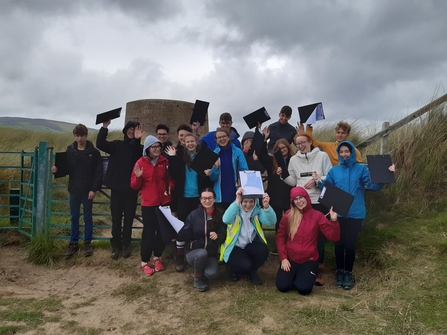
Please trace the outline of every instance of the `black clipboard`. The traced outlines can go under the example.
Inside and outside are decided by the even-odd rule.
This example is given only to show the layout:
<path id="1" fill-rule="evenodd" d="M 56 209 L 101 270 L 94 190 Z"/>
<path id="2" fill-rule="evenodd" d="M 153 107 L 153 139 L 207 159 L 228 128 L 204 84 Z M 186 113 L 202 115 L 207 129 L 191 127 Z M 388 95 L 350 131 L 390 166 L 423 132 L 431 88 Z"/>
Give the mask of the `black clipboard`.
<path id="1" fill-rule="evenodd" d="M 372 183 L 396 183 L 394 172 L 388 170 L 392 163 L 390 155 L 367 155 L 367 159 L 368 167 L 370 174 L 370 178 Z"/>
<path id="2" fill-rule="evenodd" d="M 354 199 L 353 195 L 343 190 L 328 182 L 325 182 L 321 193 L 319 199 L 319 203 L 325 206 L 329 209 L 333 206 L 333 211 L 342 216 L 342 217 L 346 217 L 348 213 L 352 203 Z"/>
<path id="3" fill-rule="evenodd" d="M 290 175 L 288 171 L 288 168 L 281 153 L 281 150 L 278 149 L 277 151 L 273 153 L 274 156 L 277 162 L 278 167 L 281 167 L 282 171 L 281 173 L 281 177 L 284 179 L 288 177 Z"/>
<path id="4" fill-rule="evenodd" d="M 194 105 L 193 112 L 190 119 L 190 124 L 194 124 L 193 123 L 198 121 L 202 127 L 204 125 L 208 109 L 210 103 L 205 101 L 197 100 L 196 101 Z"/>
<path id="5" fill-rule="evenodd" d="M 263 107 L 259 109 L 243 117 L 243 118 L 247 125 L 249 129 L 251 129 L 257 127 L 259 123 L 263 123 L 271 119 L 265 107 Z"/>
<path id="6" fill-rule="evenodd" d="M 207 148 L 202 146 L 202 147 L 195 157 L 194 159 L 189 166 L 189 167 L 195 171 L 200 175 L 204 176 L 205 175 L 204 170 L 209 169 L 211 169 L 214 163 L 216 162 L 219 157 L 219 155 L 213 151 Z"/>
<path id="7" fill-rule="evenodd" d="M 54 178 L 59 178 L 64 177 L 68 174 L 67 157 L 67 153 L 65 152 L 60 152 L 55 154 L 55 162 L 54 164 L 57 168 L 57 172 L 54 174 Z"/>

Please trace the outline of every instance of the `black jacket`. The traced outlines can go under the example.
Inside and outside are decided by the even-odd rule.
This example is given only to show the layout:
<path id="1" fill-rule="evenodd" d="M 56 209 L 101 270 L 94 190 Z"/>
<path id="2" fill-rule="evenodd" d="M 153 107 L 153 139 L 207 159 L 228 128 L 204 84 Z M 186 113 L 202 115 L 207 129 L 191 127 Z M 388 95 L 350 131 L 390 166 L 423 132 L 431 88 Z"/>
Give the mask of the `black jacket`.
<path id="1" fill-rule="evenodd" d="M 269 155 L 267 149 L 266 142 L 264 142 L 260 155 L 258 157 L 259 160 L 266 169 L 268 174 L 268 187 L 266 192 L 270 195 L 270 203 L 273 207 L 283 209 L 290 209 L 290 192 L 292 187 L 286 184 L 273 170 L 273 157 Z M 288 166 L 290 159 L 290 157 L 286 159 L 286 165 Z"/>
<path id="2" fill-rule="evenodd" d="M 102 160 L 99 151 L 93 146 L 92 142 L 87 141 L 85 150 L 78 150 L 76 141 L 67 148 L 67 170 L 69 176 L 68 189 L 69 193 L 82 194 L 87 194 L 91 191 L 95 192 L 101 190 L 102 180 Z"/>
<path id="3" fill-rule="evenodd" d="M 180 241 L 186 241 L 186 253 L 195 249 L 206 249 L 208 252 L 208 256 L 217 256 L 219 246 L 222 244 L 226 236 L 226 225 L 222 222 L 223 211 L 218 208 L 214 207 L 214 211 L 211 220 L 206 221 L 206 210 L 201 206 L 190 213 L 185 221 L 183 228 L 179 232 L 177 238 Z M 214 232 L 217 232 L 218 238 L 215 240 L 210 239 L 210 232 Z"/>
<path id="4" fill-rule="evenodd" d="M 98 134 L 96 144 L 98 149 L 99 149 L 110 155 L 107 170 L 104 179 L 103 184 L 109 188 L 125 192 L 133 192 L 130 186 L 130 179 L 135 163 L 142 155 L 143 151 L 143 147 L 140 143 L 140 139 L 130 139 L 124 134 L 124 140 L 107 141 L 108 129 L 101 127 L 101 128 Z"/>

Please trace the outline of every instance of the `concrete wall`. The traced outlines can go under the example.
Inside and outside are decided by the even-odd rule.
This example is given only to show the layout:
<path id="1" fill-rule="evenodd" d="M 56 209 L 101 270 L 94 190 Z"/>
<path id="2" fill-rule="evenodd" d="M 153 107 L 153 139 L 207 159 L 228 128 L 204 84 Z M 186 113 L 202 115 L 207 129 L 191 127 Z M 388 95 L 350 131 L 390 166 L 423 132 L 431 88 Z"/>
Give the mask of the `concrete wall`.
<path id="1" fill-rule="evenodd" d="M 155 128 L 157 124 L 162 123 L 167 125 L 170 129 L 170 139 L 173 143 L 177 143 L 177 137 L 176 130 L 179 125 L 184 123 L 189 125 L 191 115 L 194 107 L 194 103 L 184 101 L 156 99 L 145 99 L 129 102 L 126 105 L 126 114 L 125 123 L 129 120 L 134 120 L 138 121 L 142 124 L 143 128 L 147 135 L 155 135 Z M 208 115 L 207 117 L 204 126 L 200 127 L 200 135 L 202 136 L 209 132 L 208 119 Z"/>

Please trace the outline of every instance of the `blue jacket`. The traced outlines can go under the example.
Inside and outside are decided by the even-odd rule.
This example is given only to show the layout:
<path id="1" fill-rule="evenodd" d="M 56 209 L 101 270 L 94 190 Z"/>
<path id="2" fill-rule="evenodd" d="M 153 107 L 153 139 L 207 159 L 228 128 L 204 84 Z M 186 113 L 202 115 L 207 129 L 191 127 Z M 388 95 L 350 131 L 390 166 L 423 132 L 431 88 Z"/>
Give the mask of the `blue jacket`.
<path id="1" fill-rule="evenodd" d="M 232 162 L 234 174 L 234 181 L 224 181 L 227 182 L 233 182 L 235 185 L 239 178 L 239 171 L 243 171 L 248 170 L 248 166 L 243 153 L 241 149 L 237 148 L 234 144 L 231 144 L 232 148 Z M 213 165 L 210 176 L 210 180 L 214 182 L 214 186 L 213 188 L 216 194 L 216 202 L 218 203 L 222 202 L 221 191 L 221 169 L 216 169 L 214 165 Z M 218 154 L 221 150 L 219 146 L 215 148 L 214 152 Z"/>
<path id="2" fill-rule="evenodd" d="M 369 171 L 367 167 L 356 162 L 356 153 L 355 146 L 349 141 L 342 141 L 337 147 L 337 153 L 340 164 L 332 167 L 329 171 L 324 182 L 328 182 L 338 187 L 354 196 L 354 199 L 348 213 L 347 218 L 360 219 L 364 219 L 366 215 L 366 208 L 364 200 L 364 191 L 366 187 L 372 190 L 381 190 L 384 186 L 384 184 L 379 184 L 371 183 Z M 345 161 L 340 157 L 339 150 L 342 145 L 351 147 L 351 155 Z M 319 185 L 322 189 L 324 183 Z"/>

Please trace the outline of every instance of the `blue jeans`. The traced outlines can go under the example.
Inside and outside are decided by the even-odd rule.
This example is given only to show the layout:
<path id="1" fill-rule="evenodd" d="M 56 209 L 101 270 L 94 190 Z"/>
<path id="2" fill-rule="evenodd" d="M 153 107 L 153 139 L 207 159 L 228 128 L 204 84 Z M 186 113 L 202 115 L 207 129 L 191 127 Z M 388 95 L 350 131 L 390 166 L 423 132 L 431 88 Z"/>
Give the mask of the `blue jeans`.
<path id="1" fill-rule="evenodd" d="M 79 229 L 80 207 L 83 203 L 84 232 L 84 241 L 91 241 L 93 233 L 93 225 L 92 214 L 93 200 L 88 200 L 88 194 L 79 194 L 69 193 L 69 201 L 71 220 L 71 230 L 70 243 L 78 243 L 79 237 Z"/>

